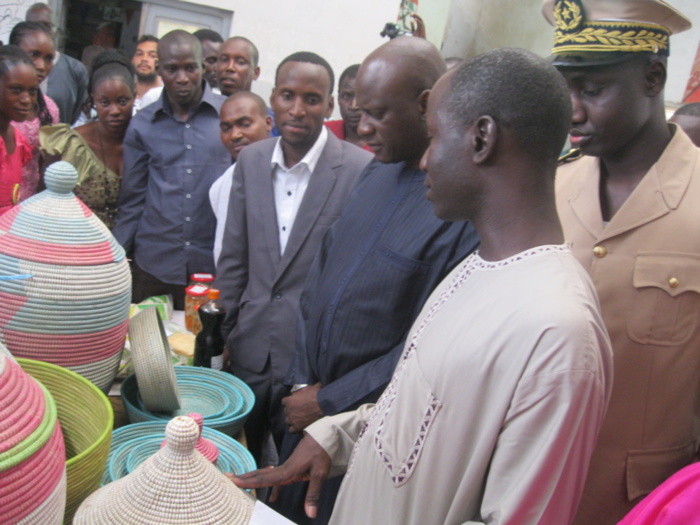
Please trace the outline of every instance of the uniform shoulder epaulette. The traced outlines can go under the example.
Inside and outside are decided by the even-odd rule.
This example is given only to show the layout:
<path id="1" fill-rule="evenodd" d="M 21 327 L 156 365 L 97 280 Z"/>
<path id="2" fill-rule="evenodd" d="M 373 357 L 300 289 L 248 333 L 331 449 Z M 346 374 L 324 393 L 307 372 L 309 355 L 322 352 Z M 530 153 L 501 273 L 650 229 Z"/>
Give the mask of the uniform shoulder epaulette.
<path id="1" fill-rule="evenodd" d="M 558 165 L 560 166 L 576 160 L 583 156 L 580 149 L 570 149 L 569 151 L 559 157 L 558 161 Z"/>

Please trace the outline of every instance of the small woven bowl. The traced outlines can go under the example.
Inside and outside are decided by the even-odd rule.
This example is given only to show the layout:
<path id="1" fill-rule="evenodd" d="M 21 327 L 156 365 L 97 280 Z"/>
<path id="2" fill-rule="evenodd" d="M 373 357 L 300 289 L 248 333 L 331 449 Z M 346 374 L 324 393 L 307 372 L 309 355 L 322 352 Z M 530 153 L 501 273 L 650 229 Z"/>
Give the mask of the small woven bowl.
<path id="1" fill-rule="evenodd" d="M 209 384 L 205 383 L 200 383 L 186 379 L 180 378 L 178 381 L 178 390 L 182 393 L 181 408 L 168 413 L 174 416 L 205 412 L 208 419 L 224 417 L 229 413 L 242 410 L 244 402 L 243 397 L 239 395 L 234 399 L 227 397 L 224 393 L 217 390 L 213 390 Z M 144 404 L 139 391 L 139 395 L 137 401 L 137 407 L 141 410 L 150 412 Z"/>
<path id="2" fill-rule="evenodd" d="M 175 370 L 178 386 L 183 380 L 183 388 L 180 392 L 180 400 L 183 410 L 196 411 L 202 415 L 206 427 L 215 429 L 233 437 L 242 429 L 246 419 L 254 404 L 254 394 L 244 382 L 228 373 L 201 367 L 175 366 Z M 121 388 L 121 395 L 124 407 L 131 423 L 150 421 L 168 421 L 172 416 L 173 412 L 153 412 L 140 408 L 138 384 L 133 374 L 123 381 Z M 229 402 L 222 413 L 222 406 L 204 406 L 195 399 L 190 401 L 190 394 L 200 396 L 203 388 L 222 394 Z M 199 386 L 196 393 L 184 387 L 184 383 L 197 383 Z"/>
<path id="3" fill-rule="evenodd" d="M 25 359 L 17 359 L 22 368 L 46 387 L 55 400 L 66 447 L 67 494 L 64 524 L 69 525 L 72 521 L 74 513 L 85 498 L 99 487 L 109 452 L 113 422 L 113 411 L 107 396 L 88 380 L 76 373 L 53 364 Z"/>

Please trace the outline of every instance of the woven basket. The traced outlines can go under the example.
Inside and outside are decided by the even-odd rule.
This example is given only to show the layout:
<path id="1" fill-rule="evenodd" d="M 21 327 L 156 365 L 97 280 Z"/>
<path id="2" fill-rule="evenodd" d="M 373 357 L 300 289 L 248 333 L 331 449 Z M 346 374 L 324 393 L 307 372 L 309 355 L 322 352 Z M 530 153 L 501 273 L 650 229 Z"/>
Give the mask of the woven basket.
<path id="1" fill-rule="evenodd" d="M 70 368 L 92 381 L 103 391 L 108 391 L 116 375 L 126 333 L 131 292 L 131 277 L 124 251 L 105 226 L 72 192 L 79 176 L 70 163 L 58 162 L 47 168 L 45 176 L 47 189 L 16 206 L 0 217 L 0 298 L 5 306 L 0 312 L 0 328 L 3 340 L 15 357 L 41 360 Z"/>
<path id="2" fill-rule="evenodd" d="M 48 390 L 28 374 L 15 362 L 7 357 L 4 348 L 0 353 L 0 510 L 0 524 L 32 523 L 37 524 L 60 524 L 63 518 L 66 496 L 65 478 L 66 474 L 64 442 L 57 416 L 57 406 Z"/>
<path id="3" fill-rule="evenodd" d="M 147 409 L 153 411 L 163 411 L 176 410 L 180 408 L 180 403 L 177 384 L 168 341 L 156 306 L 142 310 L 131 319 L 129 327 L 129 338 L 131 350 L 131 355 L 141 397 Z"/>
<path id="4" fill-rule="evenodd" d="M 99 487 L 109 451 L 113 424 L 113 412 L 109 400 L 96 386 L 78 374 L 64 368 L 48 363 L 24 359 L 17 359 L 23 369 L 45 386 L 52 395 L 56 403 L 59 422 L 63 431 L 66 453 L 67 493 L 64 523 L 70 524 L 75 512 L 84 499 Z"/>
<path id="5" fill-rule="evenodd" d="M 161 448 L 167 421 L 157 421 L 136 423 L 121 427 L 113 432 L 110 452 L 102 481 L 103 485 L 122 478 L 131 472 L 137 466 Z M 217 469 L 222 472 L 232 472 L 238 475 L 257 469 L 256 463 L 249 451 L 238 441 L 227 435 L 204 426 L 201 435 L 215 444 L 219 451 L 219 455 L 216 464 Z"/>
<path id="6" fill-rule="evenodd" d="M 75 515 L 74 525 L 136 525 L 161 523 L 245 525 L 249 523 L 254 504 L 253 499 L 232 483 L 195 449 L 200 432 L 195 421 L 186 416 L 179 416 L 167 423 L 166 434 L 167 444 L 143 463 L 131 474 L 102 488 L 86 500 Z"/>
<path id="7" fill-rule="evenodd" d="M 130 423 L 149 421 L 167 420 L 177 415 L 186 415 L 193 412 L 201 413 L 206 427 L 215 429 L 233 437 L 242 429 L 246 419 L 254 404 L 254 394 L 244 382 L 229 373 L 201 367 L 176 366 L 175 371 L 178 387 L 181 408 L 177 411 L 165 412 L 153 412 L 146 409 L 139 397 L 139 390 L 135 375 L 128 376 L 121 384 L 121 396 Z"/>

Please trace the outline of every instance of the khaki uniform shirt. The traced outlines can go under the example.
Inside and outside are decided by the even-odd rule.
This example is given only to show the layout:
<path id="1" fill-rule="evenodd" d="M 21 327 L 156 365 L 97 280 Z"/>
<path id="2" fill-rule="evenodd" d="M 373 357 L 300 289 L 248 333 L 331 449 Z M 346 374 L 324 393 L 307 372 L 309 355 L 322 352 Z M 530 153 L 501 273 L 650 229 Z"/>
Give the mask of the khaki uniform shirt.
<path id="1" fill-rule="evenodd" d="M 585 156 L 559 168 L 557 175 L 557 207 L 567 241 L 571 242 L 574 254 L 590 274 L 598 292 L 604 320 L 612 341 L 614 357 L 614 374 L 612 398 L 592 460 L 582 501 L 575 523 L 581 525 L 614 524 L 626 514 L 639 500 L 676 471 L 693 461 L 697 453 L 700 435 L 700 151 L 680 129 L 676 128 L 675 135 L 661 156 L 607 225 L 603 223 L 599 195 L 599 159 Z"/>

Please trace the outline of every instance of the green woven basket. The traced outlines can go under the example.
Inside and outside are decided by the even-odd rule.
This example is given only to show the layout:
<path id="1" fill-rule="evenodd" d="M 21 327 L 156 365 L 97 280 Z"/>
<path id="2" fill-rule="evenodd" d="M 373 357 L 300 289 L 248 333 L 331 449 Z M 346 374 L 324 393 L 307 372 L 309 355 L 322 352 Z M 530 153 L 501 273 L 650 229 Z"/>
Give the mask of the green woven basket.
<path id="1" fill-rule="evenodd" d="M 22 368 L 47 388 L 55 400 L 66 447 L 67 497 L 64 525 L 69 525 L 72 521 L 74 513 L 85 498 L 99 488 L 109 452 L 113 422 L 113 411 L 107 396 L 88 380 L 77 374 L 62 367 L 48 363 L 25 359 L 17 359 Z"/>

